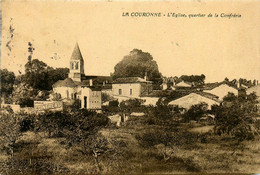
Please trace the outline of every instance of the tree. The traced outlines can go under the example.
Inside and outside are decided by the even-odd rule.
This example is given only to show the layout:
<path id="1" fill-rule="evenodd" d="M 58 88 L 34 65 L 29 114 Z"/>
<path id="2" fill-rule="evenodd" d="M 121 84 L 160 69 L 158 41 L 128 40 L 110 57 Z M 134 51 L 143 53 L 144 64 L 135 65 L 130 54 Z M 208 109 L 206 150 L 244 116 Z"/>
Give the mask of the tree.
<path id="1" fill-rule="evenodd" d="M 59 80 L 63 80 L 67 78 L 68 77 L 69 69 L 67 68 L 58 68 L 54 69 L 54 68 L 48 66 L 46 70 L 45 69 L 46 73 L 46 83 L 45 81 L 46 85 L 47 83 L 46 90 L 50 90 L 52 89 L 52 85 L 58 81 Z"/>
<path id="2" fill-rule="evenodd" d="M 238 143 L 244 140 L 249 140 L 254 139 L 254 136 L 259 133 L 256 126 L 255 127 L 256 122 L 254 121 L 256 121 L 255 117 L 257 117 L 256 108 L 257 98 L 255 94 L 256 93 L 253 93 L 248 95 L 247 94 L 245 98 L 238 98 L 240 97 L 233 95 L 235 94 L 229 94 L 225 97 L 223 99 L 224 101 L 222 106 L 214 106 L 213 110 L 215 114 L 215 118 L 216 122 L 215 127 L 214 129 L 216 134 L 222 135 L 223 134 L 227 134 L 231 136 L 236 139 Z"/>
<path id="3" fill-rule="evenodd" d="M 161 74 L 159 71 L 158 66 L 156 62 L 153 58 L 151 54 L 147 52 L 143 52 L 142 50 L 137 49 L 133 49 L 130 53 L 129 55 L 124 56 L 123 60 L 120 61 L 114 68 L 114 70 L 113 79 L 125 77 L 144 77 L 147 72 L 148 80 L 152 81 L 156 84 L 161 84 L 162 81 Z"/>
<path id="4" fill-rule="evenodd" d="M 196 121 L 200 120 L 200 119 L 203 115 L 207 113 L 208 106 L 209 105 L 203 102 L 202 103 L 196 104 L 191 106 L 189 110 L 184 114 L 184 117 L 185 121 L 195 120 Z"/>
<path id="5" fill-rule="evenodd" d="M 183 75 L 179 78 L 183 81 L 190 82 L 193 82 L 199 84 L 203 84 L 205 81 L 206 76 L 203 74 L 199 75 L 189 75 L 191 76 L 185 75 Z"/>
<path id="6" fill-rule="evenodd" d="M 52 89 L 52 85 L 59 80 L 63 80 L 68 77 L 67 76 L 69 72 L 69 69 L 67 68 L 57 68 L 55 69 L 51 67 L 47 66 L 47 64 L 37 59 L 32 59 L 34 60 L 28 61 L 25 65 L 25 74 L 22 78 L 22 81 L 31 86 L 35 89 L 40 90 L 50 90 Z"/>
<path id="7" fill-rule="evenodd" d="M 87 153 L 93 156 L 97 168 L 99 173 L 102 171 L 102 166 L 101 168 L 100 159 L 99 161 L 101 155 L 103 154 L 109 149 L 108 145 L 108 141 L 102 134 L 98 133 L 91 135 L 86 139 L 86 143 L 85 148 Z"/>
<path id="8" fill-rule="evenodd" d="M 35 96 L 35 95 L 37 92 L 38 91 L 32 88 L 32 87 L 25 83 L 20 83 L 20 84 L 16 86 L 14 90 L 12 96 L 13 94 L 13 101 L 17 104 L 21 105 L 22 107 L 26 106 L 31 107 L 33 106 L 33 100 Z"/>
<path id="9" fill-rule="evenodd" d="M 14 82 L 15 80 L 15 75 L 14 73 L 9 71 L 6 69 L 1 70 L 0 68 L 0 78 L 1 86 L 0 93 L 1 91 L 1 96 L 7 96 L 11 94 L 12 94 Z"/>
<path id="10" fill-rule="evenodd" d="M 29 61 L 25 64 L 25 83 L 29 85 L 34 89 L 40 90 L 44 90 L 47 89 L 47 83 L 46 85 L 47 75 L 46 71 L 47 65 L 47 64 L 37 59 L 33 59 L 35 60 Z"/>
<path id="11" fill-rule="evenodd" d="M 15 144 L 18 139 L 22 134 L 20 130 L 20 128 L 21 116 L 12 112 L 11 112 L 7 114 L 1 114 L 0 119 L 0 141 L 2 145 L 2 147 L 6 148 L 8 153 L 13 157 Z"/>

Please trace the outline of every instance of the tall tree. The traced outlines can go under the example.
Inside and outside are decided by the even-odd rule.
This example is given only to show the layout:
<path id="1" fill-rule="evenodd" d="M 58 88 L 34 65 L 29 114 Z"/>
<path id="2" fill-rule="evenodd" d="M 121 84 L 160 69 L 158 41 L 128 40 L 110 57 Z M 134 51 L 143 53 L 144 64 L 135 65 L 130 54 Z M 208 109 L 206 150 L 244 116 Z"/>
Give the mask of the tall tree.
<path id="1" fill-rule="evenodd" d="M 120 61 L 114 68 L 114 72 L 113 77 L 114 79 L 118 78 L 127 77 L 144 77 L 147 72 L 148 80 L 153 81 L 160 84 L 162 81 L 161 74 L 159 71 L 158 66 L 156 62 L 153 58 L 151 54 L 147 52 L 143 52 L 142 50 L 137 49 L 133 49 L 129 54 L 129 55 L 124 56 L 123 60 Z"/>
<path id="2" fill-rule="evenodd" d="M 22 81 L 26 81 L 24 82 L 29 85 L 33 88 L 39 90 L 50 90 L 52 89 L 52 85 L 59 80 L 63 80 L 63 79 L 67 78 L 68 72 L 69 74 L 69 69 L 67 68 L 57 68 L 55 69 L 51 67 L 47 66 L 47 64 L 37 59 L 32 59 L 34 60 L 28 61 L 25 65 L 25 74 L 22 78 Z"/>
<path id="3" fill-rule="evenodd" d="M 1 96 L 7 96 L 11 94 L 13 90 L 13 86 L 15 79 L 15 75 L 14 73 L 7 70 L 8 69 L 2 69 L 4 70 L 0 70 L 0 81 L 1 86 L 0 93 L 1 91 Z"/>
<path id="4" fill-rule="evenodd" d="M 25 65 L 25 79 L 26 83 L 32 87 L 34 89 L 46 89 L 46 83 L 45 83 L 47 79 L 47 73 L 46 68 L 47 70 L 47 64 L 37 59 L 33 59 L 32 61 L 28 61 Z"/>
<path id="5" fill-rule="evenodd" d="M 212 109 L 213 113 L 215 113 L 215 118 L 216 122 L 215 127 L 215 132 L 220 135 L 223 134 L 228 134 L 232 136 L 239 142 L 243 141 L 244 140 L 248 140 L 253 139 L 256 134 L 259 134 L 259 130 L 257 128 L 256 124 L 257 110 L 256 112 L 257 97 L 255 93 L 250 94 L 245 97 L 240 97 L 235 95 L 231 93 L 228 94 L 228 95 L 223 98 L 223 105 L 221 106 L 213 106 Z"/>

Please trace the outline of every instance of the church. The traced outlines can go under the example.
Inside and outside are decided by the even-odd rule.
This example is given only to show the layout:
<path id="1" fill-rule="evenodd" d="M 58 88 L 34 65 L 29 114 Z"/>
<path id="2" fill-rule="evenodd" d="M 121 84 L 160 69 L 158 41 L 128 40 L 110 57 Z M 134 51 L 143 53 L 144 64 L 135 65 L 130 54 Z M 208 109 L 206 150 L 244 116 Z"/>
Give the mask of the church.
<path id="1" fill-rule="evenodd" d="M 80 51 L 78 43 L 76 43 L 76 45 L 73 51 L 70 61 L 69 73 L 68 77 L 64 80 L 60 80 L 56 82 L 53 86 L 53 89 L 54 93 L 57 93 L 61 95 L 62 101 L 66 102 L 70 102 L 74 100 L 80 100 L 81 104 L 81 108 L 84 108 L 93 110 L 97 110 L 101 109 L 101 92 L 102 88 L 110 84 L 111 84 L 112 79 L 110 77 L 102 76 L 86 76 L 84 73 L 84 60 Z"/>

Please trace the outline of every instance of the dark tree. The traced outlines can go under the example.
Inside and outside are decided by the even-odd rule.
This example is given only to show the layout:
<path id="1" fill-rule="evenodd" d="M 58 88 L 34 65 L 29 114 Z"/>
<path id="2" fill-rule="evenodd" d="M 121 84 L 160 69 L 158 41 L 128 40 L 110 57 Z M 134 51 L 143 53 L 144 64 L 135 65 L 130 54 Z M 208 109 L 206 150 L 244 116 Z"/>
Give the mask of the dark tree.
<path id="1" fill-rule="evenodd" d="M 22 75 L 20 79 L 21 82 L 24 82 L 29 85 L 34 89 L 39 90 L 50 90 L 52 89 L 52 85 L 59 80 L 63 80 L 68 77 L 67 76 L 69 72 L 69 69 L 67 68 L 57 68 L 55 69 L 51 67 L 47 66 L 47 64 L 37 59 L 33 59 L 32 61 L 28 61 L 25 65 L 25 75 Z"/>
<path id="2" fill-rule="evenodd" d="M 206 76 L 203 74 L 199 75 L 189 75 L 191 76 L 187 75 L 182 75 L 180 78 L 180 80 L 188 82 L 193 82 L 199 84 L 203 84 L 205 81 Z"/>
<path id="3" fill-rule="evenodd" d="M 47 88 L 46 82 L 47 78 L 46 79 L 47 75 L 46 71 L 47 67 L 47 64 L 37 59 L 33 59 L 35 60 L 29 61 L 25 64 L 25 80 L 26 84 L 30 85 L 33 89 L 44 90 Z"/>
<path id="4" fill-rule="evenodd" d="M 161 74 L 159 71 L 158 66 L 156 62 L 153 58 L 151 54 L 147 52 L 143 52 L 142 50 L 137 49 L 133 49 L 130 53 L 130 54 L 125 56 L 114 68 L 114 72 L 113 77 L 114 79 L 118 78 L 127 77 L 144 77 L 147 72 L 148 80 L 150 81 L 154 81 L 155 84 L 161 84 L 162 81 Z"/>
<path id="5" fill-rule="evenodd" d="M 0 76 L 1 76 L 0 80 L 1 84 L 1 88 L 0 91 L 2 96 L 7 96 L 11 94 L 13 90 L 13 86 L 15 79 L 15 75 L 14 73 L 7 70 L 8 69 L 2 69 L 4 70 L 0 70 Z"/>
<path id="6" fill-rule="evenodd" d="M 259 133 L 255 124 L 256 122 L 257 112 L 256 110 L 257 98 L 254 92 L 253 94 L 246 95 L 246 98 L 238 98 L 240 97 L 233 95 L 235 94 L 229 94 L 225 97 L 223 99 L 224 101 L 222 106 L 215 106 L 211 109 L 214 111 L 216 118 L 215 116 L 216 123 L 215 128 L 215 132 L 220 135 L 225 134 L 227 134 L 233 137 L 239 142 L 243 141 L 244 140 L 249 140 L 254 138 L 254 135 Z"/>

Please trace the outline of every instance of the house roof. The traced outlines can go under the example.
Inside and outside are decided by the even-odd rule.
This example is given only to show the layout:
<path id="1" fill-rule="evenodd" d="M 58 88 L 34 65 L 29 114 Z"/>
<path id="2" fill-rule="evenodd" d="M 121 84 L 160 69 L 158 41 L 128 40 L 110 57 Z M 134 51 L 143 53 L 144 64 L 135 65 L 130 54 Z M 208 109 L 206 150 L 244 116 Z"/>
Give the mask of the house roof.
<path id="1" fill-rule="evenodd" d="M 219 97 L 218 96 L 207 92 L 200 91 L 196 91 L 195 93 L 205 97 L 213 100 L 217 102 L 222 102 L 218 99 Z"/>
<path id="2" fill-rule="evenodd" d="M 182 81 L 178 83 L 174 86 L 181 87 L 191 87 L 192 85 L 192 83 Z"/>
<path id="3" fill-rule="evenodd" d="M 54 87 L 76 87 L 77 86 L 71 78 L 67 78 L 64 80 L 60 80 L 56 82 L 53 86 Z"/>
<path id="4" fill-rule="evenodd" d="M 71 58 L 71 60 L 83 60 L 83 58 L 80 50 L 79 47 L 78 43 L 76 43 L 76 44 L 73 51 Z"/>
<path id="5" fill-rule="evenodd" d="M 226 85 L 235 89 L 238 89 L 234 84 L 223 81 L 222 82 L 210 83 L 205 84 L 203 89 L 206 90 L 211 90 L 216 88 L 217 87 L 221 86 L 222 85 Z"/>
<path id="6" fill-rule="evenodd" d="M 217 99 L 212 99 L 208 97 L 201 94 L 195 93 L 191 93 L 187 95 L 179 98 L 170 102 L 169 101 L 169 105 L 179 105 L 177 106 L 183 107 L 187 109 L 188 109 L 193 105 L 198 104 L 202 102 L 204 102 L 208 104 L 210 106 L 214 104 L 220 104 L 220 101 L 216 100 Z"/>
<path id="7" fill-rule="evenodd" d="M 129 83 L 152 83 L 152 81 L 148 81 L 142 78 L 138 77 L 127 77 L 123 78 L 118 78 L 113 82 L 114 84 Z"/>

